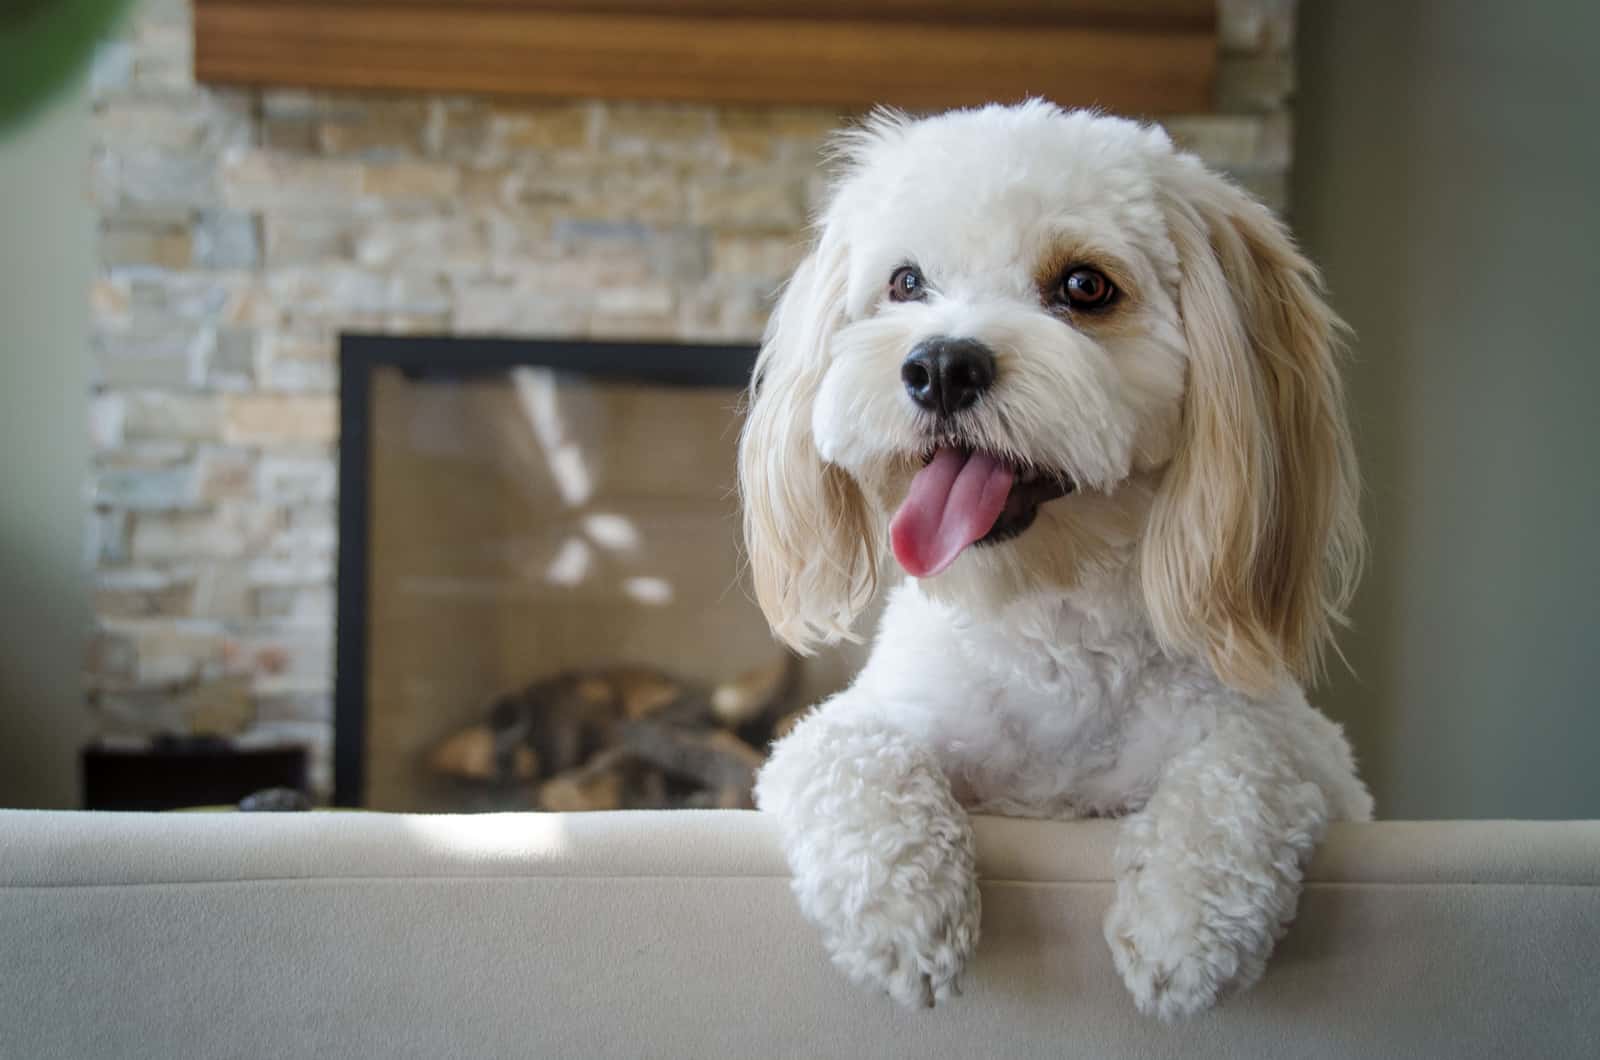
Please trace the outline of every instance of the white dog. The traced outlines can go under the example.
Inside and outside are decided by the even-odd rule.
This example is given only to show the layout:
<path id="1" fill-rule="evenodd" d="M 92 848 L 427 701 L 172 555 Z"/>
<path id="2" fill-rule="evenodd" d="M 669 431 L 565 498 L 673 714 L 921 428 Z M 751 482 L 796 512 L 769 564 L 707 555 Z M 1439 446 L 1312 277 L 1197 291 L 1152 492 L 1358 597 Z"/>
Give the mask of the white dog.
<path id="1" fill-rule="evenodd" d="M 841 140 L 841 172 L 811 251 L 786 288 L 760 354 L 739 460 L 747 542 L 759 601 L 780 636 L 800 650 L 844 636 L 876 592 L 885 538 L 910 578 L 891 593 L 870 660 L 852 687 L 817 707 L 775 748 L 756 789 L 760 806 L 779 820 L 797 896 L 839 968 L 911 1005 L 951 995 L 978 939 L 980 908 L 968 811 L 1051 817 L 1126 815 L 1105 939 L 1139 1009 L 1168 1018 L 1197 1011 L 1254 982 L 1295 911 L 1302 869 L 1331 818 L 1368 819 L 1372 808 L 1340 729 L 1307 705 L 1297 680 L 1312 678 L 1361 565 L 1358 482 L 1335 362 L 1336 318 L 1318 297 L 1319 278 L 1266 209 L 1174 147 L 1160 129 L 1033 101 L 914 120 L 882 113 Z"/>

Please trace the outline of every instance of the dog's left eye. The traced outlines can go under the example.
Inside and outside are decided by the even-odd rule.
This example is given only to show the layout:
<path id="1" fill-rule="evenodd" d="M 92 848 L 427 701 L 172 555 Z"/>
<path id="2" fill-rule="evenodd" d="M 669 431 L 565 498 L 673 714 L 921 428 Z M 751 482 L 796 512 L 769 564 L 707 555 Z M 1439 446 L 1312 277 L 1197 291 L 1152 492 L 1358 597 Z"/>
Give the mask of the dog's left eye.
<path id="1" fill-rule="evenodd" d="M 920 271 L 913 266 L 900 266 L 891 276 L 889 286 L 889 296 L 892 301 L 901 302 L 920 301 L 926 297 L 926 283 Z"/>
<path id="2" fill-rule="evenodd" d="M 1079 266 L 1068 270 L 1062 277 L 1058 286 L 1052 295 L 1052 300 L 1059 306 L 1078 311 L 1103 309 L 1111 304 L 1117 296 L 1117 289 L 1105 274 L 1091 267 Z"/>

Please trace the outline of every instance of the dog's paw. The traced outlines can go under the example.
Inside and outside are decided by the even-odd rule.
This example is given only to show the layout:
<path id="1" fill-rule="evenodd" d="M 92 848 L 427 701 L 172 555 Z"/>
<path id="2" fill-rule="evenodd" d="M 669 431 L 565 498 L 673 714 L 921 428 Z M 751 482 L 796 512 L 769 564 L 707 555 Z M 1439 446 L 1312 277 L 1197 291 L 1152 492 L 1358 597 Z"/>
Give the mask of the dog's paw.
<path id="1" fill-rule="evenodd" d="M 1196 917 L 1175 913 L 1134 893 L 1122 893 L 1114 903 L 1105 921 L 1105 933 L 1117 969 L 1140 1011 L 1168 1021 L 1211 1008 L 1233 982 L 1238 962 L 1231 949 L 1204 929 Z"/>
<path id="2" fill-rule="evenodd" d="M 936 874 L 902 873 L 875 886 L 856 915 L 822 922 L 824 944 L 834 964 L 857 983 L 884 990 L 898 1002 L 909 1007 L 933 1007 L 937 1001 L 959 995 L 959 977 L 972 956 L 978 939 L 981 906 L 976 881 L 970 868 L 947 863 Z"/>
<path id="3" fill-rule="evenodd" d="M 1248 988 L 1260 977 L 1285 919 L 1280 902 L 1262 901 L 1258 890 L 1220 872 L 1213 877 L 1192 867 L 1187 871 L 1146 865 L 1120 875 L 1116 897 L 1103 926 L 1117 969 L 1140 1011 L 1169 1021 L 1207 1010 L 1229 995 Z M 1292 916 L 1294 894 L 1286 896 Z"/>
<path id="4" fill-rule="evenodd" d="M 758 781 L 757 802 L 780 821 L 795 894 L 805 917 L 820 929 L 827 952 L 841 970 L 858 982 L 881 988 L 906 1006 L 928 1006 L 957 992 L 957 979 L 977 945 L 980 913 L 974 840 L 970 824 L 932 755 L 902 733 L 871 723 L 833 723 L 824 713 L 807 717 L 774 750 Z"/>

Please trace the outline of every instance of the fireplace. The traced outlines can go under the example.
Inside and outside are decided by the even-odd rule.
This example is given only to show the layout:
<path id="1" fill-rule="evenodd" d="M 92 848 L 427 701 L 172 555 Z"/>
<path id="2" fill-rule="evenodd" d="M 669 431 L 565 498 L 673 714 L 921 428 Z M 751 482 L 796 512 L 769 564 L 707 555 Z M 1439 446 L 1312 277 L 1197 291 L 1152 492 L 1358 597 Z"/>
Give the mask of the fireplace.
<path id="1" fill-rule="evenodd" d="M 749 782 L 769 743 L 804 706 L 842 685 L 853 662 L 845 653 L 800 661 L 774 643 L 743 579 L 733 482 L 740 393 L 753 365 L 753 347 L 350 335 L 341 341 L 341 430 L 334 802 L 397 812 L 749 805 Z"/>

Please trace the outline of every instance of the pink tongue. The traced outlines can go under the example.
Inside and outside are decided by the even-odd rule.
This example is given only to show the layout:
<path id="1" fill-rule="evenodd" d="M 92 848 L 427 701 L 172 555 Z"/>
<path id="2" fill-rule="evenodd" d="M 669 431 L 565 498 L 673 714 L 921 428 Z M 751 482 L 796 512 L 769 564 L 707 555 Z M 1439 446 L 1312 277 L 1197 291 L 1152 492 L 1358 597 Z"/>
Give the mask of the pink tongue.
<path id="1" fill-rule="evenodd" d="M 979 451 L 967 454 L 955 449 L 941 448 L 930 463 L 916 475 L 890 526 L 891 542 L 896 559 L 907 572 L 918 579 L 935 575 L 951 564 L 962 550 L 991 531 L 1008 498 L 1013 478 L 1011 470 L 993 456 Z"/>

